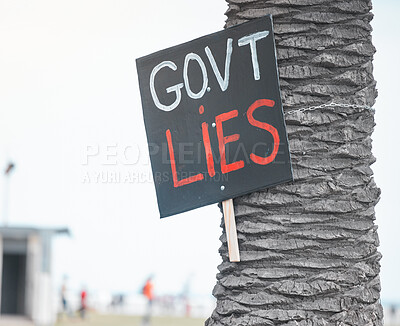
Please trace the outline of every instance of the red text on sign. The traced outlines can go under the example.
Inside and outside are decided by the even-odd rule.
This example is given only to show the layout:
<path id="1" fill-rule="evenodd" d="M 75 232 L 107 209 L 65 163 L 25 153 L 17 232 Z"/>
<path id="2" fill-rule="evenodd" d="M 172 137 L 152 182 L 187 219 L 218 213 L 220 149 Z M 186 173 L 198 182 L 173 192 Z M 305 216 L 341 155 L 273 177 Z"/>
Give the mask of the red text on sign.
<path id="1" fill-rule="evenodd" d="M 271 154 L 265 157 L 250 153 L 250 159 L 255 163 L 259 165 L 267 165 L 274 161 L 277 155 L 280 144 L 280 138 L 276 128 L 269 124 L 255 119 L 253 115 L 256 110 L 263 107 L 272 108 L 275 104 L 274 100 L 265 99 L 261 99 L 254 102 L 248 109 L 246 114 L 248 122 L 253 126 L 267 131 L 273 136 L 273 149 Z M 221 172 L 224 174 L 240 169 L 244 167 L 244 161 L 241 160 L 229 163 L 226 162 L 226 154 L 225 150 L 227 144 L 240 140 L 240 134 L 232 134 L 225 137 L 223 130 L 223 123 L 231 119 L 238 117 L 238 110 L 232 110 L 221 114 L 215 117 L 219 151 L 221 160 L 220 159 Z M 190 177 L 178 180 L 174 151 L 172 142 L 171 131 L 167 128 L 166 133 L 167 141 L 174 187 L 180 187 L 195 182 L 200 181 L 204 179 L 204 175 L 200 173 Z M 214 158 L 211 146 L 208 125 L 205 121 L 202 124 L 202 134 L 208 173 L 211 178 L 215 176 Z M 198 113 L 203 114 L 205 108 L 201 105 Z"/>

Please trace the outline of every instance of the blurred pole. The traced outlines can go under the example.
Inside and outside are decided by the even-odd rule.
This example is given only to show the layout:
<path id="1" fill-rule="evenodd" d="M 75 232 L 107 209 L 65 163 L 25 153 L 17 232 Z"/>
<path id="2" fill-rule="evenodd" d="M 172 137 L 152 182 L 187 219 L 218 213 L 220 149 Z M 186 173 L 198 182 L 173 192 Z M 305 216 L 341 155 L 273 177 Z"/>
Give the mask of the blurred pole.
<path id="1" fill-rule="evenodd" d="M 8 226 L 8 211 L 9 197 L 10 181 L 10 176 L 15 166 L 12 162 L 9 162 L 6 169 L 5 168 L 5 173 L 4 192 L 3 213 L 3 220 L 4 226 Z"/>

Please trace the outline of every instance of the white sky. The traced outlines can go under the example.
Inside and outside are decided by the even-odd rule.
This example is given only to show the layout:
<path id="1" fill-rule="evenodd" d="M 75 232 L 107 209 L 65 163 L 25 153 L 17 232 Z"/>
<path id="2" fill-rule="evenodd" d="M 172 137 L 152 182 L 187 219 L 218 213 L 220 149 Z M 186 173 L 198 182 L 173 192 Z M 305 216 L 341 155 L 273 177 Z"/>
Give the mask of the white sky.
<path id="1" fill-rule="evenodd" d="M 58 283 L 64 274 L 68 275 L 72 287 L 78 288 L 83 283 L 93 290 L 137 292 L 146 276 L 153 272 L 156 276 L 156 288 L 159 293 L 180 292 L 186 279 L 192 278 L 192 292 L 199 294 L 211 294 L 220 258 L 218 253 L 221 215 L 215 205 L 159 221 L 154 188 L 151 178 L 135 64 L 135 58 L 223 29 L 226 6 L 224 0 L 158 0 L 154 1 L 68 0 L 0 0 L 0 167 L 5 167 L 9 159 L 17 164 L 11 179 L 9 216 L 9 224 L 44 226 L 68 226 L 74 234 L 72 238 L 59 238 L 55 243 L 54 273 Z M 400 69 L 397 63 L 399 26 L 398 14 L 400 6 L 396 1 L 375 1 L 374 43 L 378 50 L 374 63 L 379 92 L 374 139 L 374 152 L 378 160 L 374 167 L 377 183 L 382 189 L 382 199 L 377 208 L 377 220 L 381 240 L 383 301 L 400 301 L 399 262 L 398 258 L 400 221 L 397 210 L 399 176 L 396 164 L 399 157 L 393 135 L 400 117 L 396 95 Z M 131 183 L 94 182 L 99 172 L 104 177 L 116 172 L 123 178 L 132 173 L 144 179 Z M 123 152 L 128 145 L 128 161 L 139 160 L 135 165 L 125 165 Z M 100 152 L 84 164 L 87 150 Z M 105 156 L 117 152 L 116 164 L 107 165 L 114 160 Z M 0 200 L 3 196 L 4 176 L 0 180 Z"/>

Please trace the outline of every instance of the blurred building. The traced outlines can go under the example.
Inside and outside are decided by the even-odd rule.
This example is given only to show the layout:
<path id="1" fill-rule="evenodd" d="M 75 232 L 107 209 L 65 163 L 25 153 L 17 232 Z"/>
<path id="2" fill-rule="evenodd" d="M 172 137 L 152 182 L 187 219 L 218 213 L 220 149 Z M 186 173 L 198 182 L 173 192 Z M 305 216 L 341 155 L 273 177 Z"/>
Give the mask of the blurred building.
<path id="1" fill-rule="evenodd" d="M 0 320 L 5 317 L 16 316 L 23 316 L 33 321 L 35 325 L 42 326 L 53 325 L 55 318 L 53 296 L 53 290 L 51 284 L 51 241 L 53 236 L 57 234 L 69 234 L 68 229 L 45 229 L 22 227 L 0 227 L 0 273 L 1 271 L 0 284 L 1 291 L 0 300 Z"/>

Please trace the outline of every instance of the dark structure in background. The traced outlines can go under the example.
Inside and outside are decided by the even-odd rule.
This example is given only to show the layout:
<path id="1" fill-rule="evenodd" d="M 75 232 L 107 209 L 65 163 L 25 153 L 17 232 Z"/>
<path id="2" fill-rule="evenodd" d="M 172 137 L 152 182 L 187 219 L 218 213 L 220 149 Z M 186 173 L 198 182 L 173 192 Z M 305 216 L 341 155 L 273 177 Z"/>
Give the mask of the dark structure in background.
<path id="1" fill-rule="evenodd" d="M 59 234 L 69 234 L 68 229 L 44 229 L 20 227 L 0 227 L 0 266 L 1 276 L 0 317 L 6 315 L 24 316 L 35 322 L 35 325 L 49 325 L 53 324 L 55 317 L 52 286 L 51 285 L 51 240 L 54 235 Z"/>
<path id="2" fill-rule="evenodd" d="M 25 301 L 26 279 L 26 263 L 27 245 L 26 240 L 19 241 L 12 239 L 5 239 L 4 243 L 2 265 L 3 265 L 1 282 L 2 286 L 1 296 L 3 299 L 1 302 L 1 314 L 12 314 L 25 315 Z"/>
<path id="3" fill-rule="evenodd" d="M 376 230 L 374 208 L 381 194 L 374 182 L 370 166 L 375 160 L 371 152 L 371 136 L 374 126 L 374 114 L 372 110 L 343 106 L 288 114 L 292 110 L 332 102 L 373 106 L 377 94 L 372 73 L 372 61 L 375 50 L 371 42 L 371 0 L 332 1 L 328 0 L 229 0 L 227 27 L 259 17 L 269 13 L 273 15 L 280 79 L 295 182 L 237 198 L 234 200 L 241 258 L 241 263 L 229 263 L 225 234 L 221 237 L 222 245 L 220 250 L 223 262 L 219 267 L 218 280 L 213 292 L 217 300 L 217 307 L 205 324 L 209 326 L 234 325 L 382 325 L 382 309 L 379 299 L 380 295 L 378 238 Z"/>

